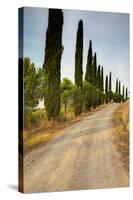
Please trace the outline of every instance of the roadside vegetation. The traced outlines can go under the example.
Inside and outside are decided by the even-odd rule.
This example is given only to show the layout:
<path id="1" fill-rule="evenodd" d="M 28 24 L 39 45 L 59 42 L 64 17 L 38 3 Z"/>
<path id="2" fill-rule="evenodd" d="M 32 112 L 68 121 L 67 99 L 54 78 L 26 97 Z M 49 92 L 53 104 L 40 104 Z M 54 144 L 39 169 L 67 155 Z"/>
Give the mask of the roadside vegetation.
<path id="1" fill-rule="evenodd" d="M 129 101 L 127 101 L 119 106 L 114 115 L 113 122 L 115 126 L 114 133 L 114 141 L 118 149 L 118 150 L 121 154 L 121 158 L 123 162 L 125 168 L 129 173 Z"/>

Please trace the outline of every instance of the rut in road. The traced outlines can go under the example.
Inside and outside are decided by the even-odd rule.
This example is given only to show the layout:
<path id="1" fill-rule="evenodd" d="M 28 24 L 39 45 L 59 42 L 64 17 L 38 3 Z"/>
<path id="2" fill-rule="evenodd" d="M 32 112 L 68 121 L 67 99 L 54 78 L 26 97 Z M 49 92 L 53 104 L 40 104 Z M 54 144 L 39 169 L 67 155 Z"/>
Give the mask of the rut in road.
<path id="1" fill-rule="evenodd" d="M 120 187 L 125 187 L 129 185 L 128 174 L 123 168 L 123 164 L 120 158 L 120 155 L 113 143 L 113 138 L 112 129 L 113 131 L 112 119 L 114 112 L 118 105 L 119 104 L 112 103 L 106 107 L 90 116 L 85 117 L 83 120 L 65 129 L 63 135 L 56 138 L 48 144 L 36 150 L 34 150 L 30 153 L 24 158 L 24 192 L 28 193 L 33 192 L 40 192 L 72 190 L 89 189 L 105 188 Z"/>

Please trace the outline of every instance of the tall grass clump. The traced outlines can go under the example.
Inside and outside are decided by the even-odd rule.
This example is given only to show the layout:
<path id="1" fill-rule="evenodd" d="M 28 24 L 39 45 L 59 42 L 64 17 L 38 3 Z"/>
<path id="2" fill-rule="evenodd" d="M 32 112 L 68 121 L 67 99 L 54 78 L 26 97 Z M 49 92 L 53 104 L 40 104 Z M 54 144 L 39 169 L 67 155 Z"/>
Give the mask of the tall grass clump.
<path id="1" fill-rule="evenodd" d="M 46 113 L 44 109 L 39 109 L 35 110 L 30 113 L 26 113 L 25 116 L 25 129 L 29 129 L 32 128 L 37 127 L 41 124 L 43 120 L 46 120 Z"/>

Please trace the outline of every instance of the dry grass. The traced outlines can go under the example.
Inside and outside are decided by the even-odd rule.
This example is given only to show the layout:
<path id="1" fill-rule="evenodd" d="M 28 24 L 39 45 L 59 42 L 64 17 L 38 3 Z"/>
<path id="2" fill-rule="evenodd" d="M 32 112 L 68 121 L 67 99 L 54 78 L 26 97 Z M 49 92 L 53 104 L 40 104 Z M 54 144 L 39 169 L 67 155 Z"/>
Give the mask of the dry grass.
<path id="1" fill-rule="evenodd" d="M 114 140 L 119 152 L 121 153 L 121 157 L 124 164 L 124 166 L 128 173 L 129 169 L 129 102 L 127 102 L 120 104 L 120 105 L 116 111 L 114 115 L 113 122 L 115 126 L 114 133 Z"/>

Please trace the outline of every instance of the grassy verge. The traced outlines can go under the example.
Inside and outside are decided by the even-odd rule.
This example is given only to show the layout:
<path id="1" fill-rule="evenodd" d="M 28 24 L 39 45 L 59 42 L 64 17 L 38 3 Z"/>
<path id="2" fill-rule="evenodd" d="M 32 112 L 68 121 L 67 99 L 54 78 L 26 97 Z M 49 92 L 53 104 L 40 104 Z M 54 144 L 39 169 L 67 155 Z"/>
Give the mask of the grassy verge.
<path id="1" fill-rule="evenodd" d="M 114 141 L 118 149 L 118 150 L 121 154 L 121 158 L 123 162 L 125 170 L 126 169 L 128 173 L 129 171 L 129 102 L 127 102 L 120 104 L 120 105 L 116 111 L 113 118 L 113 122 L 115 126 L 114 135 Z"/>
<path id="2" fill-rule="evenodd" d="M 40 122 L 38 124 L 38 116 L 40 116 L 37 112 L 42 113 L 42 111 L 35 111 L 34 113 L 34 117 L 37 116 L 37 119 L 34 119 L 36 125 L 37 122 L 37 126 L 32 126 L 28 129 L 26 129 L 23 133 L 24 149 L 24 153 L 27 153 L 34 149 L 35 149 L 51 141 L 54 138 L 63 135 L 63 133 L 64 129 L 80 121 L 85 117 L 92 114 L 106 106 L 107 105 L 102 105 L 90 111 L 91 112 L 83 113 L 78 117 L 74 117 L 74 113 L 73 115 L 70 111 L 67 113 L 67 117 L 64 121 L 62 117 L 59 121 L 53 121 L 55 122 L 49 121 L 47 120 L 45 116 L 42 117 Z"/>

